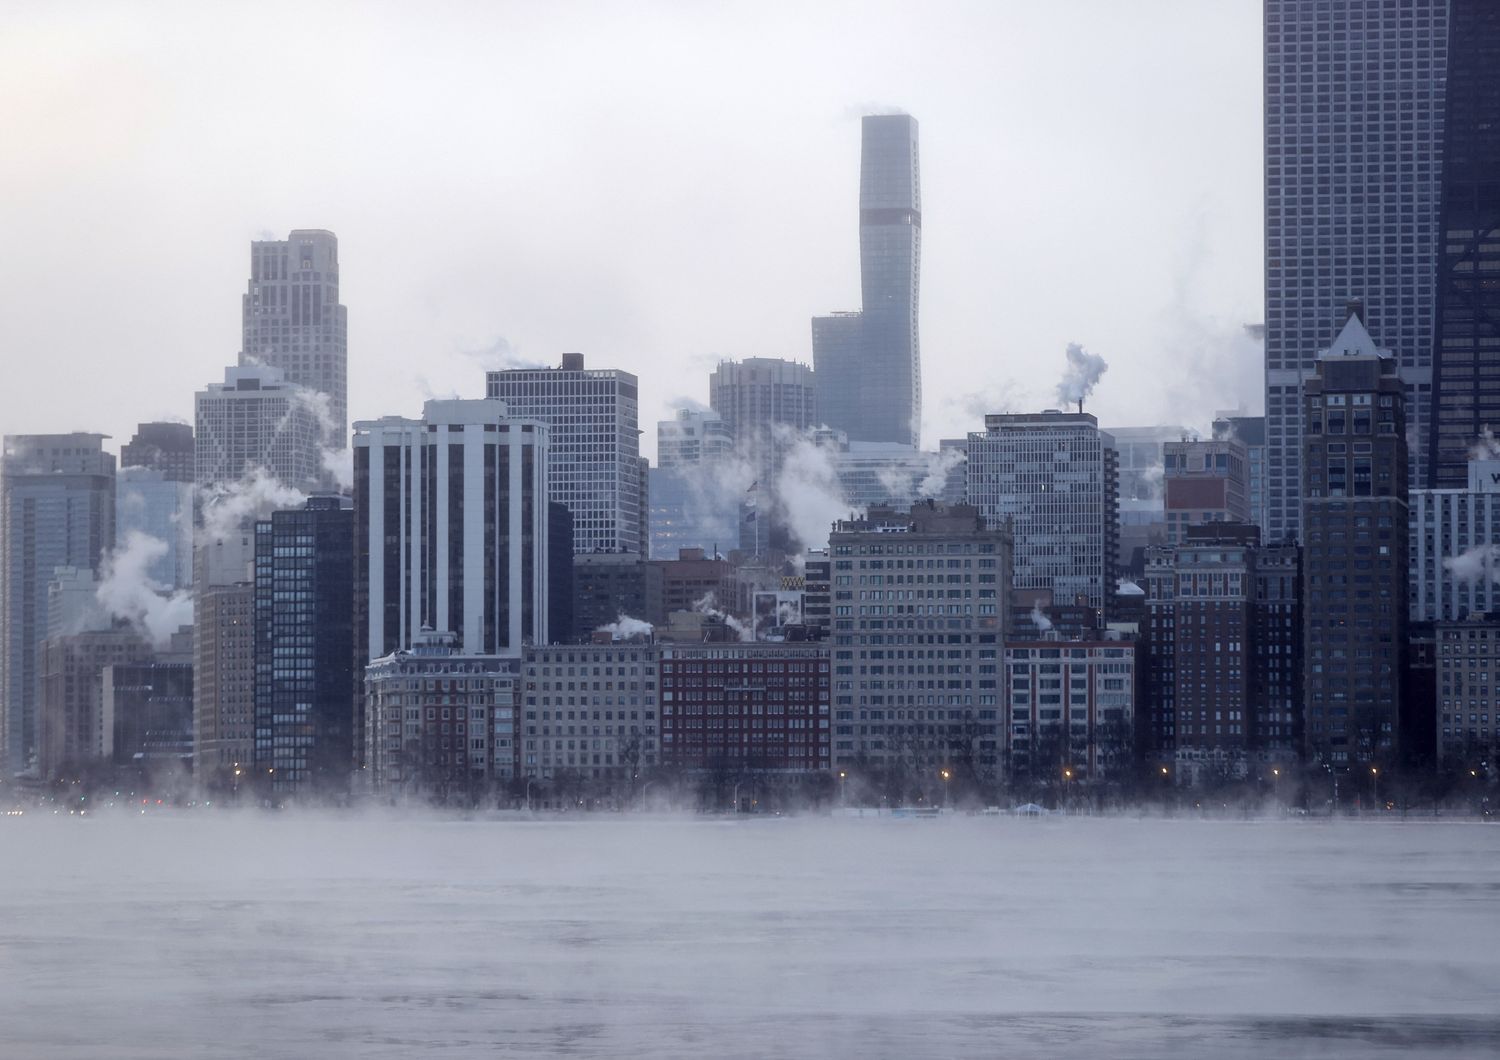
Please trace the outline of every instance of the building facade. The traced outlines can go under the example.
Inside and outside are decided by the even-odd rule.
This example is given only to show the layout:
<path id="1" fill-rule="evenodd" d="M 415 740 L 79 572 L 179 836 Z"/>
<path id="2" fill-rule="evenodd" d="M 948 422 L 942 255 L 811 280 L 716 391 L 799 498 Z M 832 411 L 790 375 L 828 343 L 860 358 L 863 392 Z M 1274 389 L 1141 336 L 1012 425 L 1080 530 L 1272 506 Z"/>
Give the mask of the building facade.
<path id="1" fill-rule="evenodd" d="M 1004 646 L 1005 709 L 1008 719 L 1006 749 L 1011 776 L 1019 780 L 1079 782 L 1127 774 L 1135 759 L 1135 716 L 1139 667 L 1137 642 L 1096 636 L 1073 640 L 1056 636 L 1035 640 L 1008 640 Z"/>
<path id="2" fill-rule="evenodd" d="M 1306 672 L 1305 757 L 1341 770 L 1357 763 L 1385 762 L 1399 755 L 1400 670 L 1406 640 L 1408 528 L 1406 426 L 1403 409 L 1403 388 L 1395 359 L 1375 345 L 1357 312 L 1352 312 L 1334 344 L 1320 357 L 1317 374 L 1304 384 L 1303 595 L 1304 653 Z"/>
<path id="3" fill-rule="evenodd" d="M 664 620 L 661 565 L 628 553 L 577 554 L 573 559 L 574 592 L 572 641 L 585 641 L 603 627 L 627 617 L 656 625 Z"/>
<path id="4" fill-rule="evenodd" d="M 922 225 L 917 121 L 907 114 L 865 115 L 863 119 L 859 209 L 862 311 L 813 320 L 814 355 L 821 391 L 829 400 L 822 419 L 854 441 L 921 444 L 921 378 L 919 328 L 920 261 Z"/>
<path id="5" fill-rule="evenodd" d="M 661 755 L 663 764 L 690 770 L 721 770 L 727 772 L 806 773 L 830 768 L 830 678 L 828 649 L 820 644 L 738 644 L 666 645 L 661 650 Z"/>
<path id="6" fill-rule="evenodd" d="M 196 556 L 193 656 L 194 674 L 193 770 L 201 783 L 229 782 L 232 777 L 249 778 L 253 762 L 256 682 L 254 554 L 252 532 L 198 548 Z"/>
<path id="7" fill-rule="evenodd" d="M 266 774 L 270 790 L 277 795 L 335 794 L 347 790 L 355 760 L 355 697 L 353 603 L 353 511 L 338 497 L 320 496 L 309 499 L 301 509 L 278 511 L 255 526 L 255 668 L 253 764 L 257 774 Z"/>
<path id="8" fill-rule="evenodd" d="M 1500 273 L 1500 126 L 1494 119 L 1500 104 L 1500 8 L 1487 0 L 1449 0 L 1448 11 L 1449 32 L 1443 119 L 1435 348 L 1430 426 L 1428 478 L 1412 481 L 1435 488 L 1463 488 L 1469 452 L 1478 436 L 1500 424 Z"/>
<path id="9" fill-rule="evenodd" d="M 518 656 L 525 644 L 548 640 L 549 507 L 548 503 L 549 431 L 543 422 L 511 416 L 502 400 L 429 400 L 421 420 L 391 417 L 354 424 L 354 566 L 357 664 L 362 666 L 410 646 L 423 629 L 456 634 L 458 651 L 466 655 Z"/>
<path id="10" fill-rule="evenodd" d="M 660 764 L 658 720 L 660 648 L 643 640 L 531 648 L 523 658 L 524 716 L 518 775 L 546 780 L 570 777 L 628 785 L 636 780 L 641 770 Z"/>
<path id="11" fill-rule="evenodd" d="M 713 409 L 679 408 L 672 420 L 657 421 L 657 467 L 661 469 L 674 469 L 719 460 L 731 455 L 734 449 L 734 434 L 728 423 Z"/>
<path id="12" fill-rule="evenodd" d="M 328 416 L 319 425 L 319 446 L 343 450 L 348 444 L 347 387 L 347 309 L 340 303 L 338 241 L 334 233 L 322 230 L 293 230 L 287 239 L 251 242 L 251 276 L 242 303 L 242 344 L 239 362 L 241 368 L 268 366 L 281 370 L 288 385 L 326 396 Z"/>
<path id="13" fill-rule="evenodd" d="M 323 434 L 318 411 L 276 367 L 262 365 L 226 369 L 223 384 L 211 384 L 196 395 L 195 460 L 195 482 L 202 488 L 236 482 L 260 470 L 286 486 L 304 490 L 315 489 L 323 473 L 321 442 Z"/>
<path id="14" fill-rule="evenodd" d="M 107 746 L 112 746 L 112 731 L 104 711 L 103 674 L 110 665 L 143 664 L 151 662 L 151 648 L 135 631 L 123 628 L 85 632 L 48 638 L 42 643 L 39 655 L 40 682 L 37 758 L 38 774 L 44 781 L 63 778 L 105 759 Z"/>
<path id="15" fill-rule="evenodd" d="M 1167 442 L 1163 447 L 1165 508 L 1167 544 L 1176 545 L 1185 540 L 1187 527 L 1212 522 L 1247 523 L 1251 521 L 1248 474 L 1248 455 L 1244 445 L 1230 437 L 1205 440 Z"/>
<path id="16" fill-rule="evenodd" d="M 986 415 L 986 430 L 968 435 L 967 499 L 993 526 L 1009 520 L 1015 543 L 1014 586 L 1019 589 L 1049 589 L 1059 605 L 1083 601 L 1098 611 L 1115 591 L 1118 524 L 1117 457 L 1110 436 L 1100 431 L 1092 414 L 1050 411 L 1039 414 Z"/>
<path id="17" fill-rule="evenodd" d="M 6 435 L 0 461 L 0 698 L 0 741 L 0 761 L 11 774 L 25 771 L 37 752 L 41 644 L 47 636 L 49 586 L 58 567 L 99 572 L 106 554 L 115 544 L 115 457 L 102 450 L 103 434 Z"/>
<path id="18" fill-rule="evenodd" d="M 646 510 L 642 505 L 644 467 L 639 452 L 639 410 L 638 379 L 630 373 L 612 369 L 586 369 L 582 353 L 563 354 L 560 368 L 492 371 L 486 375 L 486 397 L 503 401 L 511 416 L 547 425 L 551 449 L 548 478 L 550 499 L 565 504 L 573 516 L 575 552 L 615 551 L 642 552 L 646 547 Z"/>
<path id="19" fill-rule="evenodd" d="M 192 585 L 192 559 L 195 491 L 190 481 L 170 479 L 165 470 L 136 466 L 119 468 L 116 477 L 116 538 L 121 547 L 128 547 L 133 534 L 141 534 L 161 544 L 150 546 L 159 552 L 146 569 L 147 576 L 162 590 L 187 589 Z"/>
<path id="20" fill-rule="evenodd" d="M 1467 464 L 1468 481 L 1465 489 L 1411 489 L 1409 533 L 1410 542 L 1409 615 L 1413 622 L 1453 621 L 1500 610 L 1500 459 L 1474 459 Z"/>
<path id="21" fill-rule="evenodd" d="M 460 652 L 452 633 L 419 632 L 413 646 L 373 661 L 365 670 L 363 679 L 366 746 L 362 755 L 371 789 L 385 796 L 415 796 L 439 801 L 475 804 L 517 776 L 517 715 L 519 659 L 487 655 L 470 655 Z"/>
<path id="22" fill-rule="evenodd" d="M 1435 624 L 1437 705 L 1436 747 L 1440 760 L 1449 767 L 1470 768 L 1495 763 L 1500 746 L 1500 621 L 1494 616 L 1475 616 L 1462 621 L 1446 621 Z"/>
<path id="23" fill-rule="evenodd" d="M 185 776 L 191 771 L 193 756 L 194 672 L 192 662 L 157 658 L 145 663 L 113 663 L 105 667 L 101 676 L 104 747 L 102 756 L 115 765 L 154 771 L 171 770 Z"/>
<path id="24" fill-rule="evenodd" d="M 1012 540 L 1004 524 L 990 524 L 973 506 L 921 503 L 904 512 L 880 510 L 836 523 L 828 545 L 832 567 L 833 763 L 838 766 L 935 775 L 940 768 L 959 769 L 976 781 L 993 777 L 998 769 L 1002 742 L 1000 660 L 1011 586 Z"/>
<path id="25" fill-rule="evenodd" d="M 1432 394 L 1434 321 L 1440 254 L 1438 231 L 1444 155 L 1444 86 L 1449 56 L 1450 0 L 1266 0 L 1264 24 L 1265 329 L 1269 539 L 1278 540 L 1298 531 L 1303 448 L 1300 386 L 1316 372 L 1317 351 L 1330 347 L 1346 299 L 1363 297 L 1369 305 L 1368 326 L 1390 346 L 1405 393 L 1407 418 L 1419 443 L 1409 452 L 1411 482 L 1421 484 Z"/>
<path id="26" fill-rule="evenodd" d="M 122 446 L 119 463 L 120 469 L 136 467 L 160 471 L 168 481 L 190 484 L 194 482 L 195 447 L 192 426 L 186 423 L 166 422 L 140 423 L 131 440 Z"/>

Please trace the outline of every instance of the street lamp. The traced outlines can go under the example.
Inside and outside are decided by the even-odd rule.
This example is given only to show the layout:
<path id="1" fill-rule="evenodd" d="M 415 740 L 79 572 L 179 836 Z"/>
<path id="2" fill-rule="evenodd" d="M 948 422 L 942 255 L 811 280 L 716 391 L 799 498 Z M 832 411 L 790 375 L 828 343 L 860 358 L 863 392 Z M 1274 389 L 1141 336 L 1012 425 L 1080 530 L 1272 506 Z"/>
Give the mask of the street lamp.
<path id="1" fill-rule="evenodd" d="M 533 782 L 533 778 L 529 775 L 526 779 L 525 794 L 525 803 L 528 813 L 532 812 L 531 795 L 531 790 Z"/>
<path id="2" fill-rule="evenodd" d="M 1379 809 L 1378 786 L 1378 778 L 1379 772 L 1378 767 L 1371 765 L 1370 772 L 1372 780 L 1372 801 L 1376 809 Z"/>
<path id="3" fill-rule="evenodd" d="M 740 782 L 737 781 L 734 785 L 733 790 L 733 795 L 732 800 L 733 808 L 732 812 L 738 815 L 739 809 L 739 800 L 738 793 L 740 786 Z"/>
<path id="4" fill-rule="evenodd" d="M 948 806 L 948 783 L 952 774 L 948 768 L 942 768 L 939 774 L 943 782 L 943 804 L 945 808 Z"/>
<path id="5" fill-rule="evenodd" d="M 1069 802 L 1070 790 L 1070 783 L 1073 777 L 1073 770 L 1069 767 L 1064 767 L 1062 773 L 1064 788 L 1063 805 L 1065 811 Z"/>
<path id="6" fill-rule="evenodd" d="M 840 805 L 847 808 L 846 785 L 847 773 L 841 769 L 838 774 L 840 794 Z"/>

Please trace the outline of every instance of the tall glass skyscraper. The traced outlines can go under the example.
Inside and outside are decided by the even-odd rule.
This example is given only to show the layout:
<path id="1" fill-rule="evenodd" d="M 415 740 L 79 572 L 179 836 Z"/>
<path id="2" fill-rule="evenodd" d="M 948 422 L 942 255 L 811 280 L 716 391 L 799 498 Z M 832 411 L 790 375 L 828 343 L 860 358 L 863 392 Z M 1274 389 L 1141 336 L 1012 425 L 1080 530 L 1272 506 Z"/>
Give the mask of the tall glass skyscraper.
<path id="1" fill-rule="evenodd" d="M 1451 0 L 1444 126 L 1441 216 L 1442 243 L 1437 282 L 1437 332 L 1427 484 L 1433 488 L 1463 488 L 1467 482 L 1467 462 L 1476 439 L 1486 428 L 1500 431 L 1500 5 L 1490 0 Z"/>
<path id="2" fill-rule="evenodd" d="M 875 115 L 863 117 L 859 220 L 863 310 L 813 319 L 813 348 L 819 391 L 819 407 L 827 424 L 846 433 L 851 441 L 920 443 L 921 382 L 919 346 L 919 292 L 921 217 L 917 121 L 909 115 Z"/>
<path id="3" fill-rule="evenodd" d="M 241 368 L 265 365 L 281 369 L 289 383 L 327 396 L 329 423 L 325 424 L 323 446 L 344 450 L 348 444 L 347 411 L 347 309 L 339 303 L 338 239 L 332 232 L 321 230 L 293 230 L 287 240 L 253 241 L 251 277 L 243 302 Z"/>
<path id="4" fill-rule="evenodd" d="M 1423 481 L 1433 374 L 1434 324 L 1439 253 L 1438 222 L 1443 149 L 1444 81 L 1448 66 L 1450 0 L 1265 0 L 1264 65 L 1267 490 L 1266 530 L 1272 542 L 1300 528 L 1301 432 L 1299 397 L 1302 382 L 1314 375 L 1319 351 L 1331 347 L 1348 300 L 1362 299 L 1369 328 L 1391 347 L 1405 392 L 1413 482 Z"/>

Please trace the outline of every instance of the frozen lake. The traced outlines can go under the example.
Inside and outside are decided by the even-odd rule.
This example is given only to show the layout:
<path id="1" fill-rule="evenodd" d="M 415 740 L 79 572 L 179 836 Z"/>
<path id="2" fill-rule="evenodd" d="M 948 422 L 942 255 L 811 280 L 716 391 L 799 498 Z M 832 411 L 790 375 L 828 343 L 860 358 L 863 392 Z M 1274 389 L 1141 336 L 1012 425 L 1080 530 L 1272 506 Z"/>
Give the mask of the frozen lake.
<path id="1" fill-rule="evenodd" d="M 1500 826 L 1453 822 L 1233 822 L 1017 818 L 716 820 L 607 818 L 523 821 L 206 814 L 109 819 L 0 818 L 0 1057 L 768 1057 L 1086 1056 L 1091 1057 L 1486 1056 L 1500 1055 Z"/>

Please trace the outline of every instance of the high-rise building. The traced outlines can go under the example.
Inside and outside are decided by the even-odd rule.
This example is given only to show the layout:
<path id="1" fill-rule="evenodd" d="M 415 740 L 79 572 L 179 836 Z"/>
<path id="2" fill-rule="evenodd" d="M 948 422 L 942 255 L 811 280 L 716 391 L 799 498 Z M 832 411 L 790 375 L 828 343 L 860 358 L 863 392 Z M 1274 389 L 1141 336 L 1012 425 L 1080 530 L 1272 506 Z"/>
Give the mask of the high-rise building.
<path id="1" fill-rule="evenodd" d="M 1317 352 L 1331 346 L 1345 301 L 1362 296 L 1369 306 L 1368 324 L 1392 349 L 1415 442 L 1409 454 L 1412 483 L 1423 482 L 1434 360 L 1434 319 L 1440 260 L 1438 215 L 1444 160 L 1444 81 L 1449 67 L 1450 0 L 1266 0 L 1264 24 L 1266 391 L 1268 482 L 1266 528 L 1272 542 L 1300 528 L 1301 384 L 1315 373 Z M 1491 64 L 1483 76 L 1500 78 L 1500 67 Z"/>
<path id="2" fill-rule="evenodd" d="M 246 526 L 198 543 L 194 552 L 194 635 L 193 639 L 194 695 L 193 753 L 194 773 L 200 784 L 231 787 L 237 779 L 248 784 L 252 769 L 255 703 L 255 603 L 253 526 Z"/>
<path id="3" fill-rule="evenodd" d="M 1433 363 L 1433 413 L 1430 422 L 1428 478 L 1422 483 L 1435 488 L 1461 488 L 1465 482 L 1467 457 L 1476 439 L 1486 430 L 1500 429 L 1500 149 L 1500 123 L 1494 118 L 1500 106 L 1500 7 L 1489 0 L 1450 0 L 1448 11 L 1449 31 L 1443 124 L 1441 199 L 1439 229 L 1442 239 L 1438 265 L 1435 356 Z"/>
<path id="4" fill-rule="evenodd" d="M 740 452 L 751 457 L 774 452 L 778 431 L 787 428 L 798 432 L 819 425 L 818 393 L 813 369 L 802 363 L 774 358 L 747 358 L 741 361 L 721 361 L 710 376 L 710 404 L 728 430 Z"/>
<path id="5" fill-rule="evenodd" d="M 917 121 L 907 114 L 870 115 L 863 118 L 859 211 L 862 305 L 859 314 L 842 314 L 813 320 L 814 355 L 821 395 L 827 395 L 823 421 L 847 434 L 851 441 L 920 444 L 921 408 L 921 377 L 919 343 L 921 212 Z"/>
<path id="6" fill-rule="evenodd" d="M 519 656 L 523 645 L 548 639 L 549 506 L 547 500 L 549 427 L 533 419 L 511 416 L 503 400 L 429 400 L 420 420 L 391 417 L 354 424 L 354 498 L 355 642 L 359 667 L 413 645 L 422 629 L 454 633 L 461 654 Z"/>
<path id="7" fill-rule="evenodd" d="M 1500 610 L 1500 459 L 1476 459 L 1469 462 L 1467 489 L 1414 489 L 1410 491 L 1410 540 L 1409 615 L 1412 622 L 1455 621 Z"/>
<path id="8" fill-rule="evenodd" d="M 1304 738 L 1306 758 L 1342 770 L 1356 763 L 1388 763 L 1399 754 L 1400 674 L 1406 640 L 1408 523 L 1406 427 L 1402 386 L 1395 357 L 1376 347 L 1356 309 L 1318 362 L 1317 373 L 1304 384 L 1303 610 L 1306 705 Z"/>
<path id="9" fill-rule="evenodd" d="M 1014 586 L 1018 589 L 1050 589 L 1054 603 L 1070 605 L 1081 601 L 1099 611 L 1115 591 L 1118 521 L 1117 457 L 1111 436 L 1099 430 L 1093 414 L 1053 411 L 1036 414 L 1002 414 L 985 416 L 986 431 L 968 434 L 967 498 L 993 527 L 1010 520 L 1015 544 Z"/>
<path id="10" fill-rule="evenodd" d="M 0 764 L 13 773 L 24 771 L 35 756 L 38 736 L 40 646 L 48 634 L 48 592 L 56 569 L 68 567 L 98 572 L 106 553 L 115 543 L 115 457 L 102 449 L 104 434 L 6 435 L 0 462 L 0 610 L 0 750 Z"/>
<path id="11" fill-rule="evenodd" d="M 1165 443 L 1163 452 L 1165 508 L 1168 545 L 1175 545 L 1184 541 L 1187 527 L 1212 522 L 1246 523 L 1250 520 L 1248 477 L 1248 454 L 1243 444 L 1233 438 L 1218 438 L 1210 440 L 1178 441 Z"/>
<path id="12" fill-rule="evenodd" d="M 129 442 L 122 446 L 119 464 L 121 469 L 136 467 L 153 469 L 162 472 L 168 481 L 193 483 L 195 454 L 193 428 L 190 424 L 171 422 L 140 423 Z"/>
<path id="13" fill-rule="evenodd" d="M 727 422 L 713 409 L 680 408 L 672 420 L 657 421 L 657 468 L 670 470 L 707 463 L 729 456 L 734 451 L 734 435 Z"/>
<path id="14" fill-rule="evenodd" d="M 516 369 L 487 372 L 486 397 L 503 400 L 510 416 L 541 422 L 548 426 L 551 449 L 548 485 L 551 500 L 565 504 L 573 515 L 574 552 L 615 551 L 641 552 L 645 546 L 646 518 L 641 506 L 643 469 L 639 451 L 639 404 L 637 376 L 617 369 L 586 369 L 581 353 L 565 353 L 558 369 Z"/>
<path id="15" fill-rule="evenodd" d="M 941 767 L 960 773 L 967 782 L 994 778 L 1003 737 L 1000 655 L 1008 611 L 1012 545 L 1010 531 L 1003 522 L 990 522 L 970 505 L 941 506 L 923 501 L 906 512 L 879 510 L 835 524 L 828 547 L 832 559 L 834 703 L 833 762 L 837 766 L 860 763 L 876 769 L 910 768 L 930 779 Z"/>
<path id="16" fill-rule="evenodd" d="M 735 439 L 726 421 L 714 410 L 680 409 L 673 420 L 658 422 L 658 463 L 648 472 L 650 556 L 673 557 L 683 548 L 699 548 L 712 552 L 718 547 L 733 548 L 739 545 L 741 509 L 747 498 L 747 489 L 755 482 L 755 472 L 735 457 Z"/>
<path id="17" fill-rule="evenodd" d="M 347 789 L 354 765 L 355 693 L 353 622 L 353 513 L 338 497 L 320 496 L 309 499 L 302 509 L 276 511 L 255 526 L 255 719 L 253 763 L 257 775 L 266 774 L 269 790 L 278 794 L 330 794 Z"/>
<path id="18" fill-rule="evenodd" d="M 319 412 L 294 385 L 288 382 L 280 369 L 266 365 L 226 369 L 223 384 L 210 384 L 196 395 L 195 480 L 199 487 L 236 482 L 259 469 L 287 486 L 305 490 L 316 487 L 323 472 Z"/>
<path id="19" fill-rule="evenodd" d="M 347 309 L 339 303 L 338 237 L 325 230 L 293 230 L 287 240 L 254 241 L 251 245 L 251 274 L 246 294 L 242 298 L 242 345 L 239 362 L 241 368 L 268 366 L 280 369 L 290 385 L 327 396 L 327 422 L 319 434 L 322 447 L 341 449 L 347 448 Z"/>
<path id="20" fill-rule="evenodd" d="M 161 589 L 186 589 L 192 586 L 194 490 L 190 480 L 173 480 L 163 470 L 139 466 L 122 466 L 116 475 L 116 537 L 121 547 L 128 547 L 133 534 L 141 534 L 161 544 L 150 548 L 160 551 L 146 568 L 146 575 Z"/>

